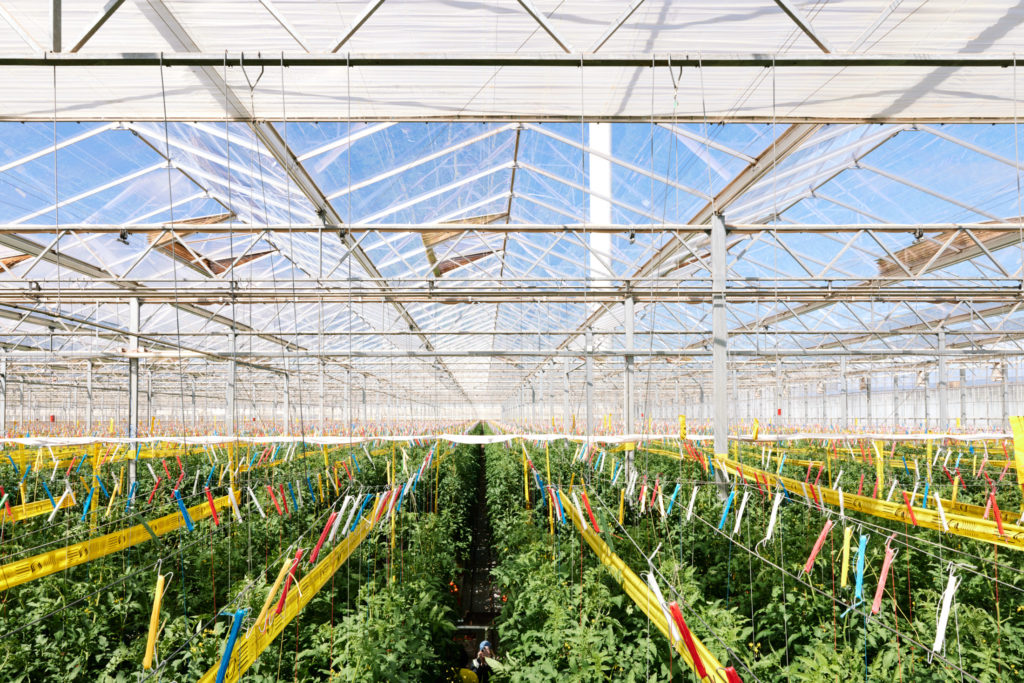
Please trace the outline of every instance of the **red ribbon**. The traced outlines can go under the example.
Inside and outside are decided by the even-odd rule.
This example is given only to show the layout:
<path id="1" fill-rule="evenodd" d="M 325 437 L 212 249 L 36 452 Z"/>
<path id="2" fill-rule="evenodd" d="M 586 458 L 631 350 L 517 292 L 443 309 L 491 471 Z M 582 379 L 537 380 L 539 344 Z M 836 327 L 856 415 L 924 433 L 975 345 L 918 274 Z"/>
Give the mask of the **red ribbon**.
<path id="1" fill-rule="evenodd" d="M 292 566 L 289 571 L 282 593 L 281 597 L 276 608 L 275 613 L 277 615 L 281 614 L 285 603 L 289 588 L 295 578 L 295 574 L 303 552 L 304 551 L 300 548 L 296 553 Z"/>
<path id="2" fill-rule="evenodd" d="M 671 602 L 668 606 L 674 620 L 681 634 L 691 658 L 693 666 L 699 677 L 703 680 L 707 675 L 707 671 L 697 650 L 690 631 L 676 602 Z"/>
<path id="3" fill-rule="evenodd" d="M 219 518 L 216 509 L 213 497 L 209 487 L 204 487 L 205 493 L 211 510 L 212 516 L 215 526 L 219 526 Z"/>

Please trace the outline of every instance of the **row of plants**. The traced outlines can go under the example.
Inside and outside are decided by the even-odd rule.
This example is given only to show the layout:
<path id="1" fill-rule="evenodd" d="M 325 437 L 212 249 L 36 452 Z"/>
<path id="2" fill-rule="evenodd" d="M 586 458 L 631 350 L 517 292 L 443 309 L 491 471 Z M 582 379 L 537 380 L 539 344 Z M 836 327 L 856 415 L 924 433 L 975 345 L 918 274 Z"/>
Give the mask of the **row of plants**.
<path id="1" fill-rule="evenodd" d="M 945 681 L 970 676 L 982 681 L 1018 678 L 1024 655 L 1020 617 L 1024 582 L 1016 552 L 956 536 L 863 515 L 849 515 L 843 521 L 794 497 L 783 497 L 772 538 L 764 543 L 775 491 L 759 491 L 751 479 L 720 490 L 696 462 L 639 450 L 634 461 L 641 478 L 631 499 L 626 500 L 622 528 L 617 523 L 619 495 L 626 478 L 620 474 L 614 486 L 612 460 L 624 454 L 606 454 L 604 467 L 594 469 L 595 460 L 571 464 L 576 445 L 563 443 L 551 449 L 553 467 L 558 467 L 557 481 L 585 479 L 605 540 L 638 573 L 648 565 L 646 555 L 660 548 L 653 561 L 672 589 L 662 586 L 668 600 L 679 598 L 689 609 L 687 618 L 696 633 L 721 661 L 764 680 L 886 680 Z M 852 526 L 853 555 L 860 535 L 868 535 L 865 562 L 865 602 L 845 615 L 846 606 L 853 601 L 854 571 L 851 559 L 849 587 L 841 588 L 843 532 Z M 955 616 L 950 618 L 945 662 L 927 654 L 935 638 L 938 604 L 953 562 L 969 565 L 956 570 L 963 580 L 956 594 Z M 885 540 L 896 532 L 900 556 L 893 561 L 879 614 L 866 619 L 885 554 Z M 646 482 L 648 497 L 657 482 L 666 505 L 677 482 L 681 485 L 671 516 L 663 518 L 658 505 L 639 506 L 637 494 Z M 862 472 L 873 485 L 874 466 L 852 462 L 841 463 L 844 481 L 857 483 Z M 808 575 L 800 574 L 827 520 L 835 523 Z M 761 461 L 760 449 L 749 445 L 739 456 L 753 467 Z M 782 473 L 803 481 L 806 469 L 786 464 Z M 750 493 L 738 531 L 732 532 L 744 492 Z M 726 496 L 735 487 L 731 509 L 722 522 Z M 907 472 L 897 473 L 889 466 L 885 477 L 901 476 L 909 491 Z M 697 486 L 691 520 L 686 520 L 689 498 Z M 908 449 L 907 455 L 924 463 L 926 453 Z M 814 444 L 798 444 L 807 453 L 815 453 Z"/>
<path id="2" fill-rule="evenodd" d="M 342 681 L 385 681 L 402 682 L 455 680 L 464 656 L 461 647 L 454 640 L 457 598 L 453 590 L 470 545 L 471 513 L 479 465 L 479 446 L 439 444 L 435 471 L 424 476 L 422 494 L 396 517 L 392 540 L 386 537 L 393 531 L 385 527 L 378 532 L 384 537 L 367 547 L 394 549 L 376 553 L 380 561 L 364 578 L 352 609 L 334 624 L 323 622 L 313 627 L 311 644 L 300 656 L 299 681 L 325 678 Z"/>
<path id="3" fill-rule="evenodd" d="M 513 682 L 564 680 L 569 681 L 615 681 L 682 680 L 679 661 L 672 658 L 661 637 L 600 564 L 575 530 L 559 523 L 551 534 L 547 504 L 542 506 L 531 478 L 531 505 L 527 505 L 520 452 L 503 443 L 486 446 L 487 504 L 495 548 L 500 561 L 493 574 L 506 599 L 496 624 L 506 676 Z M 557 483 L 568 472 L 567 459 L 560 444 L 551 450 L 552 477 Z M 544 463 L 543 449 L 530 449 L 534 463 Z"/>
<path id="4" fill-rule="evenodd" d="M 168 577 L 157 650 L 157 671 L 173 680 L 195 680 L 219 661 L 230 620 L 217 616 L 222 610 L 249 607 L 250 619 L 258 613 L 284 558 L 300 546 L 310 551 L 330 514 L 346 496 L 382 490 L 386 483 L 387 459 L 361 448 L 333 450 L 300 446 L 285 459 L 285 446 L 272 461 L 269 452 L 262 465 L 239 473 L 235 483 L 242 522 L 237 521 L 230 507 L 220 510 L 217 526 L 210 518 L 194 521 L 194 530 L 181 529 L 0 593 L 0 677 L 6 681 L 68 680 L 139 681 L 146 642 L 157 571 Z M 104 534 L 116 534 L 145 520 L 180 512 L 170 484 L 162 480 L 150 501 L 154 481 L 141 460 L 137 492 L 131 508 L 126 510 L 127 494 L 117 495 L 107 517 L 108 498 L 94 491 L 93 510 L 82 520 L 87 491 L 76 490 L 77 505 L 58 512 L 53 524 L 44 516 L 7 526 L 7 535 L 0 547 L 3 564 Z M 303 611 L 298 621 L 329 621 L 337 606 L 344 610 L 355 600 L 367 569 L 376 563 L 369 540 L 332 581 L 332 592 L 321 591 Z M 204 483 L 212 464 L 227 463 L 226 450 L 195 452 L 164 463 L 150 462 L 155 471 L 185 472 L 179 492 L 188 507 L 206 502 Z M 217 467 L 209 485 L 213 497 L 226 496 L 229 476 L 219 480 Z M 268 672 L 281 658 L 264 655 L 256 665 L 266 681 Z M 329 483 L 323 464 L 325 456 L 340 475 L 337 488 Z M 93 484 L 88 462 L 81 470 L 83 480 L 70 482 L 75 488 Z M 251 453 L 241 449 L 235 456 L 257 462 L 263 447 Z M 108 487 L 116 480 L 115 468 L 100 477 Z M 247 490 L 253 490 L 265 516 L 261 516 Z M 192 494 L 195 472 L 201 472 L 196 494 Z M 417 466 L 425 451 L 411 454 Z M 277 504 L 272 501 L 266 487 L 272 486 Z M 351 479 L 340 462 L 347 462 Z"/>

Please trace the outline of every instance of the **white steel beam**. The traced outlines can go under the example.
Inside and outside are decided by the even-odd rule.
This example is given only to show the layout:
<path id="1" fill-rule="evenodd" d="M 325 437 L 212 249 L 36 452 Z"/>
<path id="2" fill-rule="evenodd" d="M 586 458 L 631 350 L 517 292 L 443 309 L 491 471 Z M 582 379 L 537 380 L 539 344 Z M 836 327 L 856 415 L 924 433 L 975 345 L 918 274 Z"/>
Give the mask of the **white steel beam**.
<path id="1" fill-rule="evenodd" d="M 532 0 L 517 0 L 524 9 L 538 24 L 556 43 L 566 53 L 572 54 L 572 48 L 560 35 L 548 19 L 533 5 Z"/>
<path id="2" fill-rule="evenodd" d="M 633 0 L 626 6 L 621 14 L 617 18 L 602 34 L 592 45 L 589 51 L 592 54 L 597 52 L 625 23 L 640 6 L 645 0 Z"/>
<path id="3" fill-rule="evenodd" d="M 368 20 L 379 8 L 383 4 L 384 0 L 370 0 L 363 8 L 361 12 L 354 18 L 353 22 L 349 28 L 336 42 L 330 53 L 337 53 Z"/>
<path id="4" fill-rule="evenodd" d="M 90 23 L 89 26 L 83 34 L 75 43 L 69 52 L 74 53 L 78 52 L 110 18 L 119 7 L 124 4 L 125 0 L 109 0 L 105 5 Z"/>
<path id="5" fill-rule="evenodd" d="M 775 0 L 775 2 L 790 18 L 807 37 L 826 54 L 832 53 L 832 49 L 826 40 L 813 29 L 810 22 L 798 8 L 789 0 Z"/>

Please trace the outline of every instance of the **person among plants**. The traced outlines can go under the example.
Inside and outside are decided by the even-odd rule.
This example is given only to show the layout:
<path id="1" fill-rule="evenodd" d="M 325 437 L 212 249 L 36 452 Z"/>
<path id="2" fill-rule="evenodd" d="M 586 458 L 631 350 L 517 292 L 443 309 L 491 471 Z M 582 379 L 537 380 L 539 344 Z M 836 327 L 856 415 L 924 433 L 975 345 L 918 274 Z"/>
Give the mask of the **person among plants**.
<path id="1" fill-rule="evenodd" d="M 491 668 L 486 659 L 493 658 L 494 654 L 489 641 L 485 640 L 480 643 L 478 654 L 472 661 L 469 666 L 470 670 L 476 674 L 480 683 L 488 683 Z"/>

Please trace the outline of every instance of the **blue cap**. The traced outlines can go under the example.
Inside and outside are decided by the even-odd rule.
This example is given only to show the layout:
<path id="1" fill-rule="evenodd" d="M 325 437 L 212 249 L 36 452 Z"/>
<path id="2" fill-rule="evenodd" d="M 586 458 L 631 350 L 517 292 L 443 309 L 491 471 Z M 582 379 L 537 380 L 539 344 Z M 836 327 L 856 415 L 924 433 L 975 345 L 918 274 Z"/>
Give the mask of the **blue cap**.
<path id="1" fill-rule="evenodd" d="M 489 641 L 485 640 L 480 643 L 479 649 L 482 650 L 486 647 L 488 648 L 491 647 L 491 643 Z"/>

